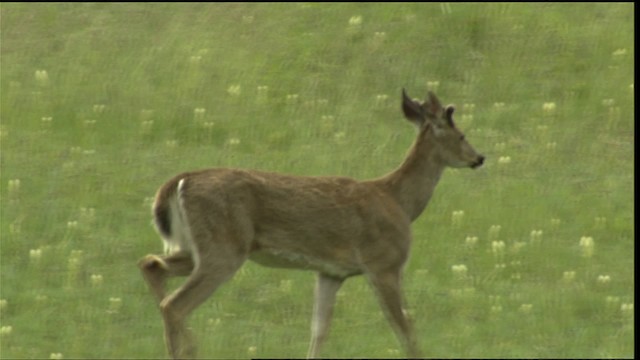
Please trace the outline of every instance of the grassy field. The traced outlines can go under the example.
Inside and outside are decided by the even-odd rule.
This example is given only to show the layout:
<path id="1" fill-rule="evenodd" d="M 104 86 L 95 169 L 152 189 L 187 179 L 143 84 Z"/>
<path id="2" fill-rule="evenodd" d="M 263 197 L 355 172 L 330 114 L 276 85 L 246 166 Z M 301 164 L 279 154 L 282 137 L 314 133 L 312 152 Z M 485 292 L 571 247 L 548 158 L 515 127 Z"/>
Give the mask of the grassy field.
<path id="1" fill-rule="evenodd" d="M 135 264 L 147 253 L 161 253 L 162 245 L 150 222 L 150 198 L 165 180 L 181 171 L 207 167 L 240 167 L 308 175 L 343 175 L 364 179 L 382 175 L 400 164 L 416 132 L 401 116 L 400 88 L 418 98 L 432 88 L 444 102 L 457 104 L 457 122 L 474 146 L 488 158 L 481 170 L 447 170 L 427 211 L 414 224 L 414 243 L 405 276 L 406 297 L 426 357 L 632 358 L 634 354 L 634 205 L 634 27 L 633 4 L 450 4 L 1 4 L 1 91 L 0 358 L 165 358 L 160 316 Z M 267 269 L 250 263 L 191 316 L 190 323 L 199 341 L 199 355 L 212 358 L 299 357 L 307 354 L 314 274 L 307 272 Z M 339 295 L 333 328 L 322 355 L 329 357 L 404 357 L 364 278 L 348 280 Z"/>

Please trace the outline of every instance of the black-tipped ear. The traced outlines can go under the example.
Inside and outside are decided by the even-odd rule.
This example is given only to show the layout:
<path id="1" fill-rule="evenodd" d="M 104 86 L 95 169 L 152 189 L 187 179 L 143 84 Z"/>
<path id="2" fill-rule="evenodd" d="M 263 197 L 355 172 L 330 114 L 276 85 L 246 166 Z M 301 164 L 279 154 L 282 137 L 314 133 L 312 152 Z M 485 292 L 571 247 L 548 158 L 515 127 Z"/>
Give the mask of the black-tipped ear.
<path id="1" fill-rule="evenodd" d="M 452 105 L 448 105 L 445 109 L 445 118 L 451 127 L 454 127 L 453 114 L 455 110 L 455 107 Z"/>
<path id="2" fill-rule="evenodd" d="M 423 124 L 424 120 L 423 108 L 422 108 L 420 103 L 410 98 L 406 93 L 405 89 L 403 87 L 402 92 L 402 109 L 404 114 L 407 119 L 418 124 Z"/>
<path id="3" fill-rule="evenodd" d="M 439 118 L 443 109 L 441 104 L 439 100 L 433 92 L 429 90 L 427 97 L 423 106 L 424 110 L 430 115 L 436 118 Z"/>

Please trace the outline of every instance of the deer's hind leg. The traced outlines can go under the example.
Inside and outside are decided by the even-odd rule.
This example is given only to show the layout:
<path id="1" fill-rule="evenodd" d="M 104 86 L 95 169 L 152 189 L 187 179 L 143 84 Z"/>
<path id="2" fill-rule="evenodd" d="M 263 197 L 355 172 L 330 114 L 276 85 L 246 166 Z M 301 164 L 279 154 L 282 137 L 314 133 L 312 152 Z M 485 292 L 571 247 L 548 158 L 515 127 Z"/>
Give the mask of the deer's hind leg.
<path id="1" fill-rule="evenodd" d="M 157 300 L 158 304 L 165 298 L 165 287 L 167 279 L 174 276 L 187 276 L 192 273 L 194 266 L 192 255 L 184 250 L 170 255 L 148 255 L 141 259 L 138 264 L 143 276 Z"/>
<path id="2" fill-rule="evenodd" d="M 248 257 L 248 241 L 244 238 L 239 238 L 238 234 L 226 230 L 210 232 L 206 230 L 196 231 L 192 228 L 194 243 L 195 267 L 183 285 L 167 296 L 159 303 L 165 327 L 165 340 L 169 353 L 174 359 L 191 358 L 196 356 L 196 347 L 191 335 L 186 326 L 186 319 L 190 313 L 211 296 L 220 285 L 231 278 Z"/>

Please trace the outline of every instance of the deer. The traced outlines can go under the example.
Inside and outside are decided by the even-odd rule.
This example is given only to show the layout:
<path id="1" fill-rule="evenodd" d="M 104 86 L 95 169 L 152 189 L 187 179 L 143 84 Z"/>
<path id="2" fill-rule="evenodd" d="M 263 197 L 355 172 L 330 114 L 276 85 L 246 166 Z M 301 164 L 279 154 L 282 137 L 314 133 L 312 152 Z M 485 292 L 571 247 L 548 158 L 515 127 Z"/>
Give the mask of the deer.
<path id="1" fill-rule="evenodd" d="M 419 217 L 429 202 L 445 168 L 479 168 L 486 159 L 472 147 L 453 121 L 454 105 L 443 106 L 434 93 L 429 91 L 424 101 L 412 100 L 402 88 L 402 110 L 406 119 L 417 127 L 417 137 L 401 165 L 386 175 L 370 180 L 359 181 L 348 177 L 330 176 L 296 176 L 264 171 L 230 168 L 214 168 L 182 173 L 170 179 L 157 191 L 152 208 L 155 226 L 164 243 L 164 255 L 146 255 L 137 264 L 157 302 L 164 325 L 164 338 L 169 355 L 174 359 L 192 358 L 196 357 L 196 346 L 191 331 L 185 326 L 188 315 L 206 300 L 248 260 L 269 267 L 316 271 L 310 342 L 307 358 L 317 358 L 328 334 L 337 292 L 346 279 L 360 275 L 365 276 L 377 296 L 384 313 L 409 357 L 421 357 L 411 321 L 407 313 L 402 292 L 402 272 L 408 258 L 412 240 L 411 223 Z M 187 277 L 185 282 L 169 295 L 165 289 L 167 279 L 176 276 Z"/>

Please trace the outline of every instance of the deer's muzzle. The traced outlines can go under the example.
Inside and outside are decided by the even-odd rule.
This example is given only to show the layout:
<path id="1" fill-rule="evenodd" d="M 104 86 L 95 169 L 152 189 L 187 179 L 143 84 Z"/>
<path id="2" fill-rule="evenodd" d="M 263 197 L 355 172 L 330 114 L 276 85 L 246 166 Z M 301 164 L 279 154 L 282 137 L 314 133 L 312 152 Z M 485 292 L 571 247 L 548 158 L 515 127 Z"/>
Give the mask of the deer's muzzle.
<path id="1" fill-rule="evenodd" d="M 481 155 L 480 155 L 475 162 L 470 165 L 471 168 L 474 169 L 479 167 L 484 163 L 485 157 Z"/>

